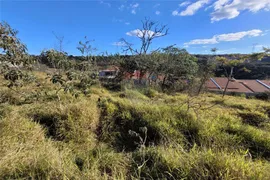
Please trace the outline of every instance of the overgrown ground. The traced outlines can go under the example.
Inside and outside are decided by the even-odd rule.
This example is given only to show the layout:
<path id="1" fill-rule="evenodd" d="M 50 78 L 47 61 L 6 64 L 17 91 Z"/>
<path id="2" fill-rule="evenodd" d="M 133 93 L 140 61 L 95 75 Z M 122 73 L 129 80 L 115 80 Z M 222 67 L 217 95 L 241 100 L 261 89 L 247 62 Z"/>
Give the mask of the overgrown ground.
<path id="1" fill-rule="evenodd" d="M 43 73 L 35 73 L 39 78 L 39 84 L 30 84 L 21 88 L 17 91 L 4 87 L 4 82 L 1 78 L 0 97 L 0 179 L 119 179 L 270 179 L 270 102 L 228 96 L 223 100 L 219 95 L 205 94 L 198 97 L 189 97 L 184 94 L 169 95 L 158 93 L 152 90 L 134 90 L 126 89 L 121 92 L 110 92 L 97 86 L 91 89 L 91 94 L 87 96 L 82 95 L 77 98 L 61 92 L 59 96 L 55 95 L 57 88 L 48 81 Z"/>

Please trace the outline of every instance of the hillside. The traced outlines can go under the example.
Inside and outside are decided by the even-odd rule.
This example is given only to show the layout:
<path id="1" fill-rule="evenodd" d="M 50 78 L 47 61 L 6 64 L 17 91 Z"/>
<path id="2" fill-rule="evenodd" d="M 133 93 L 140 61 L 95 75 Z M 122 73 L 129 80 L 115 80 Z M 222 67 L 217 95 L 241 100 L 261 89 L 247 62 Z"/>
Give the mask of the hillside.
<path id="1" fill-rule="evenodd" d="M 97 85 L 92 87 L 89 96 L 80 95 L 76 98 L 68 93 L 60 92 L 57 97 L 57 86 L 50 83 L 45 74 L 35 71 L 39 84 L 31 83 L 16 90 L 12 90 L 4 86 L 5 81 L 0 78 L 0 179 L 182 179 L 270 179 L 270 103 L 266 101 L 227 96 L 223 99 L 218 95 L 206 93 L 197 97 L 189 97 L 185 94 L 168 95 L 149 89 L 143 89 L 139 90 L 126 88 L 119 92 L 111 92 Z"/>

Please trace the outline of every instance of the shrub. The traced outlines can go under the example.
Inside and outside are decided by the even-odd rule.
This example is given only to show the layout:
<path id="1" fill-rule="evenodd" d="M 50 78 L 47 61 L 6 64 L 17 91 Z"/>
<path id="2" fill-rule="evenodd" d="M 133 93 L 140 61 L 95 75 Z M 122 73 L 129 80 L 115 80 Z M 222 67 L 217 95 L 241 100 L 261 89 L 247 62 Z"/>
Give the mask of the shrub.
<path id="1" fill-rule="evenodd" d="M 270 93 L 268 92 L 263 92 L 265 93 L 260 93 L 255 96 L 256 98 L 262 100 L 267 100 L 265 101 L 270 100 Z"/>

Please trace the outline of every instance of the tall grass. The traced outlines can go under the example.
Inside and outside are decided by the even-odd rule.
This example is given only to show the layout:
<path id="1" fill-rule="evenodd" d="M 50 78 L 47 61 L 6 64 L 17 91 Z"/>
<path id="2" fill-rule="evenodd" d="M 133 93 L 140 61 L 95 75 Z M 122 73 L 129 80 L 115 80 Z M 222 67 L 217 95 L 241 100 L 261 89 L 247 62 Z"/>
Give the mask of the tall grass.
<path id="1" fill-rule="evenodd" d="M 0 179 L 270 179 L 270 106 L 269 102 L 239 97 L 228 97 L 221 99 L 219 95 L 209 94 L 204 94 L 197 97 L 190 97 L 185 94 L 166 95 L 149 89 L 139 90 L 126 89 L 120 92 L 113 92 L 97 87 L 90 89 L 91 95 L 76 98 L 69 94 L 62 92 L 55 96 L 57 87 L 52 85 L 44 78 L 44 74 L 36 73 L 42 84 L 40 88 L 30 84 L 20 89 L 19 93 L 0 86 Z M 46 93 L 40 93 L 37 98 L 32 97 L 33 93 L 42 92 L 42 89 L 46 89 Z"/>

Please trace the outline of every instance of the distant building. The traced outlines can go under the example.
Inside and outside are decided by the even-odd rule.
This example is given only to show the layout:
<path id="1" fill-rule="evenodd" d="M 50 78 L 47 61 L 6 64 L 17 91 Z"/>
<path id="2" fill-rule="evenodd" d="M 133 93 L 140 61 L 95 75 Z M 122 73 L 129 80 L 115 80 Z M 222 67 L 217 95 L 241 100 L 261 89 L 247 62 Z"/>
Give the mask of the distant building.
<path id="1" fill-rule="evenodd" d="M 112 79 L 116 77 L 119 71 L 119 68 L 115 66 L 112 66 L 112 67 L 102 70 L 99 71 L 99 78 L 104 79 Z"/>
<path id="2" fill-rule="evenodd" d="M 232 79 L 229 83 L 227 88 L 227 92 L 230 93 L 238 93 L 253 94 L 266 92 L 270 92 L 270 80 L 241 80 Z M 209 78 L 211 79 L 206 82 L 206 88 L 210 91 L 212 91 L 223 92 L 226 86 L 228 79 L 226 78 L 220 77 L 216 77 L 214 78 Z"/>

